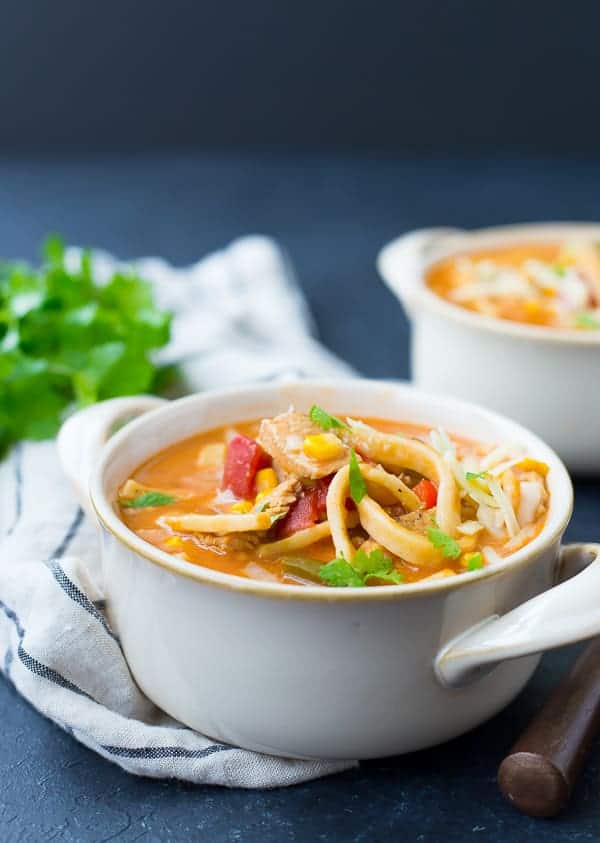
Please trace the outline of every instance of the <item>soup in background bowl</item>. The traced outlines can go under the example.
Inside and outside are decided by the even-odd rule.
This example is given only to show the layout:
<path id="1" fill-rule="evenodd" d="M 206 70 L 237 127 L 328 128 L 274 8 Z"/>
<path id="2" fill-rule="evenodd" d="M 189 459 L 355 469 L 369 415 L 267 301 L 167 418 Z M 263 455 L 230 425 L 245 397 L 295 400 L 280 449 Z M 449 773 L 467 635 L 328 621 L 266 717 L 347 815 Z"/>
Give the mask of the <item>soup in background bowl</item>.
<path id="1" fill-rule="evenodd" d="M 413 381 L 423 389 L 480 403 L 516 419 L 541 435 L 577 474 L 600 474 L 600 427 L 592 421 L 600 416 L 600 393 L 595 387 L 600 369 L 600 334 L 598 249 L 600 225 L 568 223 L 514 225 L 470 231 L 455 229 L 426 229 L 406 234 L 387 245 L 378 256 L 379 273 L 401 302 L 411 324 L 411 368 Z"/>
<path id="2" fill-rule="evenodd" d="M 583 331 L 600 330 L 600 242 L 582 238 L 553 243 L 533 242 L 463 253 L 445 258 L 429 268 L 426 282 L 434 292 L 451 303 L 490 317 L 551 328 Z"/>

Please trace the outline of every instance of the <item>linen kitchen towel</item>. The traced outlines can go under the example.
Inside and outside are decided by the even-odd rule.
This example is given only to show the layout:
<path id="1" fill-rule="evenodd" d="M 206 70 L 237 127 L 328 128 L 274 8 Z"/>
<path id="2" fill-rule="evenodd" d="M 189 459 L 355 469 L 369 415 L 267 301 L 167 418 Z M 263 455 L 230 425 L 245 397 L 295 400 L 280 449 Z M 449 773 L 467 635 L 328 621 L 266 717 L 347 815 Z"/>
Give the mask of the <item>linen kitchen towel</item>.
<path id="1" fill-rule="evenodd" d="M 0 666 L 7 680 L 38 710 L 91 749 L 134 774 L 160 778 L 172 777 L 198 783 L 254 788 L 288 785 L 347 769 L 353 762 L 292 760 L 260 754 L 216 742 L 174 721 L 146 699 L 133 681 L 118 641 L 104 614 L 97 530 L 79 508 L 59 465 L 54 442 L 19 443 L 0 465 Z M 158 304 L 174 312 L 172 342 L 160 353 L 164 362 L 182 362 L 187 391 L 267 379 L 308 376 L 352 376 L 352 370 L 326 350 L 315 340 L 311 317 L 283 252 L 270 240 L 259 236 L 244 238 L 188 268 L 176 269 L 159 259 L 145 259 L 134 264 L 141 275 L 153 284 Z M 115 260 L 101 252 L 94 257 L 94 269 L 98 277 L 115 269 Z M 78 252 L 69 251 L 67 260 L 79 261 Z"/>

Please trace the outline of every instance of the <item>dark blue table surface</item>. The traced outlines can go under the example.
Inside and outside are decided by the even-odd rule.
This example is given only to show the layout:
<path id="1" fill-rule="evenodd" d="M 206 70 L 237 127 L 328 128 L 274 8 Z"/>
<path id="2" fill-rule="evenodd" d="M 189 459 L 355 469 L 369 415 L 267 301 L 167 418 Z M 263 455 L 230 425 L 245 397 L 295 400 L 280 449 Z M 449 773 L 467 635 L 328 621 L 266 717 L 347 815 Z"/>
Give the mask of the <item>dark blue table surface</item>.
<path id="1" fill-rule="evenodd" d="M 179 155 L 61 163 L 0 160 L 0 255 L 34 258 L 39 240 L 49 231 L 61 231 L 70 242 L 100 246 L 127 258 L 156 253 L 178 264 L 190 262 L 241 234 L 259 232 L 277 237 L 289 250 L 325 343 L 367 375 L 401 377 L 408 375 L 407 326 L 398 304 L 379 281 L 373 266 L 378 247 L 404 230 L 425 225 L 485 225 L 521 220 L 600 219 L 600 163 L 544 160 L 380 160 L 364 158 L 270 158 Z M 600 835 L 600 746 L 592 755 L 566 814 L 552 821 L 534 821 L 516 814 L 501 798 L 494 782 L 498 762 L 574 658 L 573 649 L 547 655 L 529 686 L 507 710 L 473 732 L 438 748 L 407 756 L 362 764 L 358 770 L 293 788 L 262 792 L 237 791 L 134 778 L 83 747 L 33 710 L 4 680 L 0 680 L 0 841 L 208 840 L 213 841 L 373 841 L 391 838 L 420 841 L 597 839 Z M 576 509 L 567 538 L 589 541 L 600 536 L 598 484 L 591 480 L 576 483 Z"/>

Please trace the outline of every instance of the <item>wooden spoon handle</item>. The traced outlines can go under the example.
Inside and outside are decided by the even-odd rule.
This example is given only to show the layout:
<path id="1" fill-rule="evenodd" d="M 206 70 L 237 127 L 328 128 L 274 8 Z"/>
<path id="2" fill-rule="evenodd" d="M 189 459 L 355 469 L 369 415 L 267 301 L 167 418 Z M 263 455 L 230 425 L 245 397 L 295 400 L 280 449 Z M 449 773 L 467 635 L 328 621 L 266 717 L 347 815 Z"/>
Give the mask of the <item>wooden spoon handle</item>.
<path id="1" fill-rule="evenodd" d="M 570 673 L 554 691 L 546 703 L 500 765 L 498 779 L 500 789 L 509 802 L 525 814 L 541 817 L 554 816 L 566 806 L 582 765 L 600 728 L 600 637 L 590 643 L 579 657 Z"/>

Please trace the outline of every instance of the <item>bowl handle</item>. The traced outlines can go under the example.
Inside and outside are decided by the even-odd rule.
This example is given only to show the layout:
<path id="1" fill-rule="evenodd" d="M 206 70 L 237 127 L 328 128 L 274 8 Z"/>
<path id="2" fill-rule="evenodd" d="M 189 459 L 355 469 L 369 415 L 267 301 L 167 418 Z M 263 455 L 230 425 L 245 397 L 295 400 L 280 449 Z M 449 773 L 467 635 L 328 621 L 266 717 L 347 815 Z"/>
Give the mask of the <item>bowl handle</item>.
<path id="1" fill-rule="evenodd" d="M 161 406 L 168 402 L 158 397 L 147 395 L 117 398 L 104 401 L 79 411 L 67 419 L 60 429 L 57 440 L 58 455 L 64 472 L 72 484 L 82 508 L 88 513 L 92 512 L 88 489 L 90 475 L 105 443 L 116 429 L 136 417 Z"/>
<path id="2" fill-rule="evenodd" d="M 600 635 L 600 612 L 598 602 L 600 590 L 600 544 L 572 544 L 562 548 L 559 555 L 558 576 L 559 584 L 538 595 L 504 615 L 487 618 L 448 643 L 440 650 L 435 661 L 435 673 L 444 686 L 459 687 L 485 675 L 500 661 L 538 653 Z"/>
<path id="3" fill-rule="evenodd" d="M 427 260 L 432 249 L 444 238 L 464 236 L 465 230 L 447 227 L 433 227 L 412 231 L 402 236 L 393 241 L 382 249 L 377 258 L 377 266 L 379 273 L 387 285 L 400 299 L 408 315 L 412 316 L 414 301 L 414 296 L 422 271 L 423 262 Z"/>

